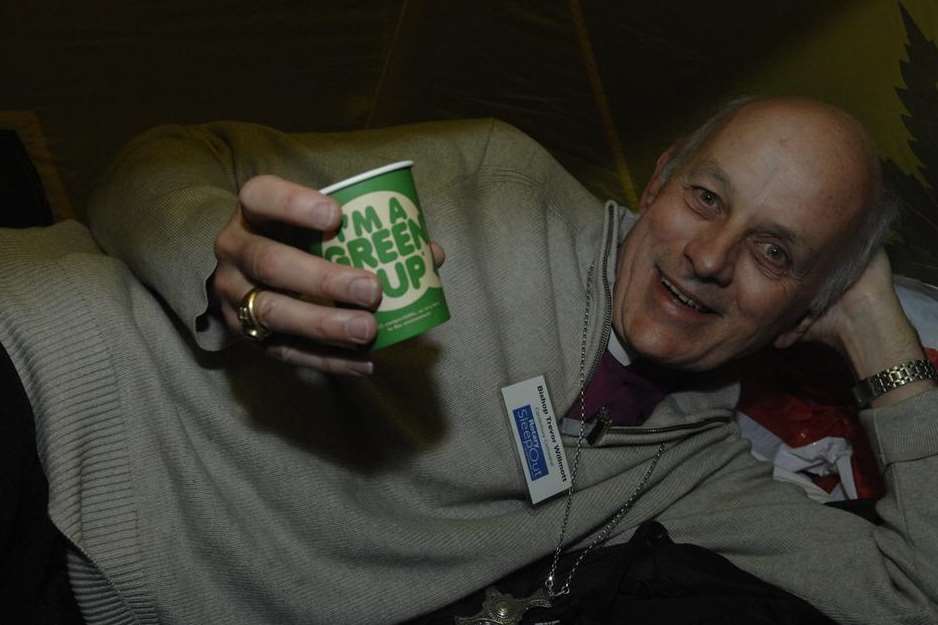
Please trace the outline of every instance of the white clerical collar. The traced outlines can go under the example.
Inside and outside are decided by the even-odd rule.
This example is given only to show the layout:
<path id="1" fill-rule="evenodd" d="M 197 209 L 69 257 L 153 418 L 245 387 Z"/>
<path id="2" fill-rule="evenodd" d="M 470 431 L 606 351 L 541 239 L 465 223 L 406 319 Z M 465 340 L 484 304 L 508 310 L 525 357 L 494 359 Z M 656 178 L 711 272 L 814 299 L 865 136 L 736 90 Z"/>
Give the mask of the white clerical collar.
<path id="1" fill-rule="evenodd" d="M 610 332 L 610 337 L 607 349 L 618 362 L 624 366 L 629 366 L 631 363 L 631 359 L 628 353 L 617 336 L 614 330 Z"/>
<path id="2" fill-rule="evenodd" d="M 629 366 L 632 359 L 613 329 L 610 332 L 610 338 L 607 347 L 608 350 L 618 362 L 624 366 Z M 621 251 L 621 244 L 625 236 L 634 224 L 637 219 L 637 215 L 628 210 L 624 210 L 620 222 L 620 227 L 621 239 L 613 252 L 611 260 L 612 266 L 617 268 L 618 255 Z M 612 288 L 614 293 L 616 271 L 613 275 Z"/>

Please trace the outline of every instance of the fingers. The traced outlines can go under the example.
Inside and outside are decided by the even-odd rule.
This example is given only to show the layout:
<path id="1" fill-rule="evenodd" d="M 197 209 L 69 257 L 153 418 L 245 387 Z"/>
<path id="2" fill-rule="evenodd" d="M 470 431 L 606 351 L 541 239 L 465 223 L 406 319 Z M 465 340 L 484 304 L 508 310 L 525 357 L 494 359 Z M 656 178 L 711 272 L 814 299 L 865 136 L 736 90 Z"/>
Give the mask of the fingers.
<path id="1" fill-rule="evenodd" d="M 282 223 L 323 231 L 330 231 L 338 229 L 340 222 L 340 208 L 335 200 L 312 189 L 274 176 L 266 175 L 252 178 L 240 189 L 239 197 L 244 218 L 253 226 L 260 226 L 269 222 Z"/>
<path id="2" fill-rule="evenodd" d="M 263 287 L 254 298 L 255 317 L 259 323 L 276 334 L 297 337 L 331 345 L 356 348 L 370 344 L 374 340 L 377 330 L 374 314 L 366 310 L 342 308 L 304 300 Z M 221 302 L 222 313 L 229 327 L 240 331 L 240 322 L 237 312 L 241 299 L 255 285 L 235 268 L 229 266 L 216 271 L 215 288 Z"/>
<path id="3" fill-rule="evenodd" d="M 354 345 L 338 347 L 318 342 L 318 338 L 306 340 L 284 334 L 274 334 L 260 346 L 268 356 L 292 365 L 309 368 L 336 375 L 365 376 L 372 374 L 375 369 L 368 352 L 348 348 Z M 281 295 L 268 291 L 262 291 L 257 294 L 255 301 L 255 310 L 258 321 L 266 325 L 263 319 L 264 300 L 276 307 L 276 299 Z M 226 302 L 222 307 L 222 313 L 227 324 L 236 331 L 240 332 L 240 323 L 236 311 Z M 274 323 L 271 330 L 285 332 L 289 325 L 281 327 Z M 368 313 L 360 313 L 368 319 L 374 325 L 374 318 Z M 329 321 L 322 324 L 328 329 Z M 273 314 L 272 319 L 282 318 Z M 335 331 L 325 333 L 334 336 Z M 373 339 L 374 330 L 370 332 Z M 370 338 L 366 343 L 372 342 Z"/>
<path id="4" fill-rule="evenodd" d="M 334 263 L 266 237 L 247 232 L 220 238 L 216 242 L 216 253 L 220 265 L 234 265 L 246 279 L 245 283 L 232 284 L 225 291 L 228 298 L 240 296 L 233 290 L 243 288 L 247 283 L 295 293 L 307 299 L 325 299 L 374 309 L 381 300 L 381 287 L 376 275 L 365 270 Z"/>
<path id="5" fill-rule="evenodd" d="M 374 367 L 367 352 L 349 350 L 350 346 L 336 347 L 317 342 L 320 332 L 312 332 L 314 341 L 306 340 L 287 335 L 291 325 L 280 326 L 276 320 L 270 329 L 284 334 L 275 334 L 260 346 L 268 356 L 295 366 L 317 369 L 323 372 L 337 375 L 366 376 L 373 373 Z M 271 308 L 277 307 L 278 303 L 290 303 L 290 298 L 268 291 L 261 291 L 255 297 L 255 311 L 257 319 L 266 326 L 268 322 L 263 321 L 265 313 L 275 320 L 285 318 L 278 315 L 270 315 Z M 222 313 L 229 327 L 241 329 L 237 313 L 227 302 L 222 305 Z M 372 324 L 371 337 L 374 336 L 374 318 L 368 313 L 358 313 Z M 326 321 L 323 325 L 327 331 L 321 333 L 331 337 L 336 334 L 335 330 L 329 331 L 330 322 Z M 327 318 L 330 310 L 325 310 Z"/>
<path id="6" fill-rule="evenodd" d="M 430 244 L 431 251 L 433 258 L 434 265 L 437 269 L 441 267 L 445 261 L 446 256 L 443 248 L 435 241 L 431 241 Z"/>
<path id="7" fill-rule="evenodd" d="M 326 373 L 339 375 L 366 376 L 372 374 L 375 367 L 366 354 L 357 355 L 347 350 L 343 350 L 282 338 L 278 338 L 265 345 L 265 352 L 272 357 L 292 365 L 317 369 Z"/>
<path id="8" fill-rule="evenodd" d="M 258 287 L 253 309 L 256 321 L 274 333 L 262 346 L 270 356 L 289 363 L 337 374 L 369 375 L 374 367 L 363 349 L 374 341 L 378 326 L 373 313 L 382 298 L 380 282 L 375 274 L 369 271 L 331 262 L 282 241 L 289 240 L 287 231 L 278 236 L 278 227 L 334 233 L 340 226 L 340 208 L 334 200 L 316 191 L 274 176 L 258 176 L 246 182 L 239 193 L 240 209 L 215 240 L 215 252 L 218 264 L 211 280 L 211 290 L 229 329 L 240 334 L 242 330 L 238 312 L 243 297 L 253 288 Z M 442 266 L 446 254 L 438 243 L 430 242 L 435 267 Z"/>

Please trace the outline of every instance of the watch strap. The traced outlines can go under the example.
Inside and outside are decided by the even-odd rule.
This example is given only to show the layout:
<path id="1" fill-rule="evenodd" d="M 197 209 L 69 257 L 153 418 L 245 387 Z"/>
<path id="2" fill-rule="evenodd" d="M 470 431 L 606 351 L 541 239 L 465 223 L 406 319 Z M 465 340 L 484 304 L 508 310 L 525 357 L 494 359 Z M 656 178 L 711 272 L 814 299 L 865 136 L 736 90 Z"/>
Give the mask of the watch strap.
<path id="1" fill-rule="evenodd" d="M 938 380 L 938 371 L 929 360 L 913 360 L 886 369 L 860 381 L 852 390 L 855 399 L 859 407 L 866 407 L 875 399 L 891 391 L 910 383 L 922 380 Z"/>

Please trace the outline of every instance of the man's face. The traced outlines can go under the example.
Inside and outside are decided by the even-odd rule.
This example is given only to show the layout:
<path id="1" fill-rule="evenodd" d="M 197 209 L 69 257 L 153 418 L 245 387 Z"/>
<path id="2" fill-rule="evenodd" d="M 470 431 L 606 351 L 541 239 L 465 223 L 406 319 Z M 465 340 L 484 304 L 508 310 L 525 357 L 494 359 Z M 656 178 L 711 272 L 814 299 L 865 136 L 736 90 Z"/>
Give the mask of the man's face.
<path id="1" fill-rule="evenodd" d="M 637 352 L 661 364 L 689 370 L 708 370 L 773 341 L 786 345 L 809 326 L 808 306 L 831 268 L 868 190 L 863 166 L 844 151 L 850 137 L 820 119 L 809 121 L 792 114 L 774 114 L 771 106 L 745 107 L 664 185 L 657 176 L 668 157 L 659 160 L 659 168 L 642 197 L 641 214 L 622 247 L 615 286 L 613 324 L 617 333 Z"/>

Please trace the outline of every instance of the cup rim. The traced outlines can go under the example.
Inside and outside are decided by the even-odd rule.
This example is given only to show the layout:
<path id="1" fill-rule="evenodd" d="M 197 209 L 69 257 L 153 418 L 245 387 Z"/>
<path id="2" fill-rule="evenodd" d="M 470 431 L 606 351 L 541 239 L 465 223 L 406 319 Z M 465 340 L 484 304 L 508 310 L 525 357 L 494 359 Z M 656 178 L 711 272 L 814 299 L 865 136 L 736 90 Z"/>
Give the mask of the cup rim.
<path id="1" fill-rule="evenodd" d="M 333 184 L 319 190 L 321 194 L 330 194 L 370 178 L 385 174 L 395 170 L 413 166 L 413 161 L 409 160 L 405 160 L 386 165 L 361 173 L 339 182 Z"/>

